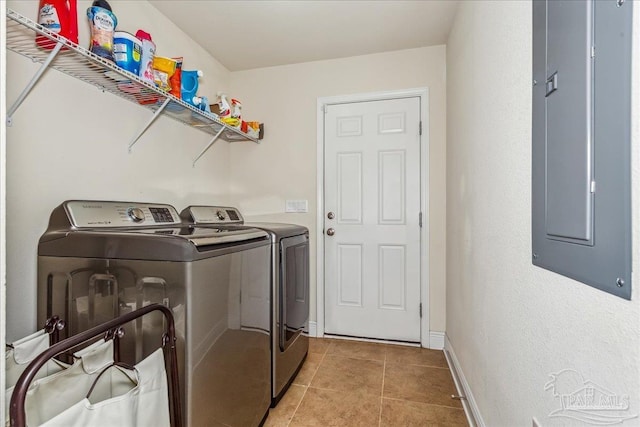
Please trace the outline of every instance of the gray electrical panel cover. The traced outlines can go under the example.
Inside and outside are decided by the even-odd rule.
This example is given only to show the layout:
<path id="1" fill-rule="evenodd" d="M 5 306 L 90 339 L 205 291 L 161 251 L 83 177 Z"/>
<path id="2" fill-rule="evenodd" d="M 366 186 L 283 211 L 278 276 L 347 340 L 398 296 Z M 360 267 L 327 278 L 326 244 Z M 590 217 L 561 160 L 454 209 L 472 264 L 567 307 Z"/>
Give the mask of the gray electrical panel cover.
<path id="1" fill-rule="evenodd" d="M 599 289 L 627 299 L 631 299 L 631 116 L 632 2 L 620 0 L 533 0 L 533 115 L 532 138 L 532 228 L 533 264 L 572 278 Z"/>

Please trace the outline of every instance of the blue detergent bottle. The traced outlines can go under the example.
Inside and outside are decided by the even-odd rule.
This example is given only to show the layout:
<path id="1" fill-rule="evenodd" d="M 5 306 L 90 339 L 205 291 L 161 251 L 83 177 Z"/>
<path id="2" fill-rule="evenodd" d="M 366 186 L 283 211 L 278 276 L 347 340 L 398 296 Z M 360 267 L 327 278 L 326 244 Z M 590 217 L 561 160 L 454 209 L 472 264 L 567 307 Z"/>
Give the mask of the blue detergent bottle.
<path id="1" fill-rule="evenodd" d="M 182 70 L 181 81 L 181 99 L 186 102 L 193 106 L 198 107 L 198 105 L 194 99 L 197 93 L 199 85 L 199 77 L 203 77 L 203 72 L 200 70 Z"/>

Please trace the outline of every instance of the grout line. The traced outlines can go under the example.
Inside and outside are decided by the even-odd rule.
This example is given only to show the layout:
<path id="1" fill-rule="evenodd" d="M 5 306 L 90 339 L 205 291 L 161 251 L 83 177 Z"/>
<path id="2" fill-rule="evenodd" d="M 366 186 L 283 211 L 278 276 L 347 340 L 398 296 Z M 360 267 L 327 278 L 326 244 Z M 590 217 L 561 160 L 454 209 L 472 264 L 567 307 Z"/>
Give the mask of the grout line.
<path id="1" fill-rule="evenodd" d="M 419 364 L 411 363 L 391 362 L 389 362 L 390 364 L 404 366 L 414 366 L 428 368 L 438 369 L 449 370 L 449 368 L 447 367 L 436 366 Z"/>
<path id="2" fill-rule="evenodd" d="M 348 359 L 358 361 L 366 361 L 379 362 L 384 363 L 384 358 L 382 359 L 369 359 L 356 357 L 348 355 L 338 354 L 327 354 L 328 357 L 333 358 L 337 358 Z"/>
<path id="3" fill-rule="evenodd" d="M 289 426 L 295 416 L 296 413 L 305 397 L 313 379 L 319 369 L 321 363 L 323 362 L 329 347 L 328 345 L 327 348 L 323 354 L 321 359 L 311 377 L 308 385 L 304 386 L 305 388 L 303 395 L 293 412 L 289 421 L 287 424 L 287 427 Z M 319 353 L 314 353 L 317 354 Z"/>
<path id="4" fill-rule="evenodd" d="M 383 363 L 383 370 L 382 383 L 380 399 L 379 421 L 378 424 L 379 427 L 381 426 L 383 406 L 384 390 L 385 381 L 386 367 L 387 351 L 385 347 L 385 353 Z"/>
<path id="5" fill-rule="evenodd" d="M 417 403 L 445 408 L 452 409 L 459 409 L 464 411 L 464 407 L 457 407 L 438 404 L 434 403 L 430 403 L 422 401 L 408 399 L 404 399 L 391 397 L 384 397 L 384 399 L 392 400 L 402 402 L 410 402 Z"/>
<path id="6" fill-rule="evenodd" d="M 351 393 L 351 390 L 339 389 L 334 388 L 330 388 L 314 386 L 310 386 L 307 388 L 312 388 L 317 390 L 330 391 L 330 392 L 347 394 Z M 361 393 L 367 396 L 375 397 L 375 393 L 363 392 Z"/>
<path id="7" fill-rule="evenodd" d="M 310 386 L 321 365 L 324 361 L 326 357 L 327 351 L 325 351 L 324 355 L 323 353 L 320 362 L 319 361 L 318 365 L 311 376 L 308 386 Z M 328 351 L 328 348 L 327 349 Z"/>
<path id="8" fill-rule="evenodd" d="M 303 400 L 306 395 L 307 392 L 309 387 L 307 386 L 305 389 L 301 398 L 294 410 L 289 420 L 286 425 L 288 427 L 292 421 Z"/>

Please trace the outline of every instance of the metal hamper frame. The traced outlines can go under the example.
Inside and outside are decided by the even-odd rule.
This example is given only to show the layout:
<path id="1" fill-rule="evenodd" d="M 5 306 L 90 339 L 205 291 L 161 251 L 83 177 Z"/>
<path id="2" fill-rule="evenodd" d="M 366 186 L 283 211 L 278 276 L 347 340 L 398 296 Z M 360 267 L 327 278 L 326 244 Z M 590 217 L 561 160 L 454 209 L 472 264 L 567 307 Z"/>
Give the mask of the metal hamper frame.
<path id="1" fill-rule="evenodd" d="M 24 371 L 16 383 L 10 402 L 10 426 L 15 427 L 26 427 L 25 398 L 30 385 L 38 371 L 48 360 L 87 341 L 103 335 L 114 336 L 121 326 L 154 311 L 161 311 L 167 322 L 166 330 L 162 336 L 162 346 L 165 350 L 165 358 L 167 351 L 170 368 L 167 374 L 169 382 L 169 396 L 171 424 L 174 427 L 182 427 L 182 415 L 179 390 L 175 328 L 173 316 L 170 309 L 160 304 L 153 304 L 123 315 L 54 344 L 35 358 Z"/>

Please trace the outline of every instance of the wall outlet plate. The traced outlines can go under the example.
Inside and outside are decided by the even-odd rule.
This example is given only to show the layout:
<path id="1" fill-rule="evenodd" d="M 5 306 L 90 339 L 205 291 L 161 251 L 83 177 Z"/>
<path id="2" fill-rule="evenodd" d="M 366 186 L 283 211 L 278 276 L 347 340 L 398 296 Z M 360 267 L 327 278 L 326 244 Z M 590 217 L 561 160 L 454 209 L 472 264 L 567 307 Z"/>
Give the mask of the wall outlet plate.
<path id="1" fill-rule="evenodd" d="M 285 207 L 285 213 L 308 213 L 308 200 L 286 200 Z"/>

